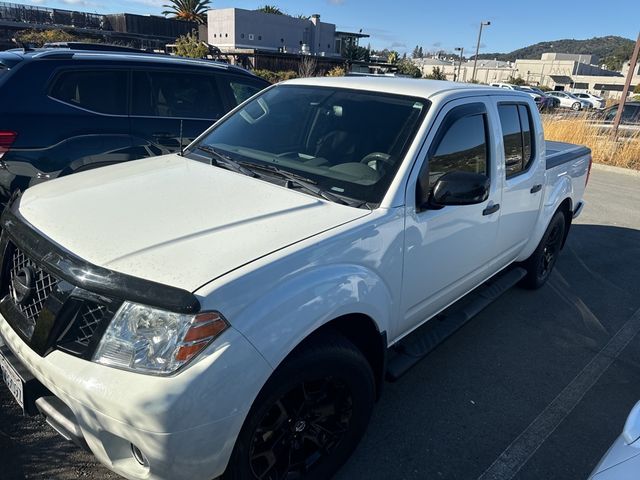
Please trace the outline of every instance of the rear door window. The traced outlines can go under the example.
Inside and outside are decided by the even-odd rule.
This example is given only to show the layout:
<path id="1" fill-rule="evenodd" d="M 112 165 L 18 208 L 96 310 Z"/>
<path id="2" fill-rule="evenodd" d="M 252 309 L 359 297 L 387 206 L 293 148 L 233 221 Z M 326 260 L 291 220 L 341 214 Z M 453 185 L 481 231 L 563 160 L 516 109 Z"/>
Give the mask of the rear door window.
<path id="1" fill-rule="evenodd" d="M 59 74 L 55 79 L 48 95 L 53 98 L 73 106 L 102 114 L 121 115 L 127 115 L 127 83 L 128 73 L 124 70 L 116 70 L 102 69 L 100 70 L 86 70 L 66 71 Z"/>
<path id="2" fill-rule="evenodd" d="M 195 72 L 161 71 L 133 71 L 132 98 L 132 116 L 203 119 L 216 120 L 222 116 L 225 111 L 217 85 L 215 76 Z"/>
<path id="3" fill-rule="evenodd" d="M 531 124 L 531 117 L 528 106 L 521 104 L 499 104 L 498 109 L 503 135 L 506 177 L 510 178 L 528 169 L 534 155 L 533 149 L 534 139 Z"/>

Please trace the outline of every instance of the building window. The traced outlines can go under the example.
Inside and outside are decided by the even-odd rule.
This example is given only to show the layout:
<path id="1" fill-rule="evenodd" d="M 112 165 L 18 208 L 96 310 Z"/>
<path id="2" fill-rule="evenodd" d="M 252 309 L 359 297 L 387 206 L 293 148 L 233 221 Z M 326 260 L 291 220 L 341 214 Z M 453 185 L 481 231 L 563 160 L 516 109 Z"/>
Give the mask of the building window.
<path id="1" fill-rule="evenodd" d="M 225 33 L 225 38 L 229 37 L 227 36 L 229 35 Z"/>
<path id="2" fill-rule="evenodd" d="M 258 38 L 258 40 L 262 40 L 262 36 L 259 35 Z"/>
<path id="3" fill-rule="evenodd" d="M 249 40 L 254 40 L 254 34 L 249 34 Z"/>
<path id="4" fill-rule="evenodd" d="M 214 33 L 213 37 L 215 38 L 218 36 Z"/>
<path id="5" fill-rule="evenodd" d="M 245 34 L 243 33 L 239 36 L 243 39 L 245 38 Z"/>
<path id="6" fill-rule="evenodd" d="M 327 46 L 328 49 L 331 49 L 331 45 L 329 43 Z"/>

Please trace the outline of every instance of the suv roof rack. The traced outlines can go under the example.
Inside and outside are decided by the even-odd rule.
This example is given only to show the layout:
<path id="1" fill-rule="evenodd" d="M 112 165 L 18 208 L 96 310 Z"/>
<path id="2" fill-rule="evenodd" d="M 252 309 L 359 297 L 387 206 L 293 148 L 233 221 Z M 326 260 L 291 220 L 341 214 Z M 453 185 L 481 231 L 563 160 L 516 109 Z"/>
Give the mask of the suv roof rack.
<path id="1" fill-rule="evenodd" d="M 140 53 L 148 53 L 146 52 L 135 48 L 116 45 L 96 43 L 80 42 L 53 42 L 51 43 L 45 43 L 43 48 L 47 49 L 49 48 L 53 49 L 57 48 L 62 49 L 80 50 L 121 52 Z"/>

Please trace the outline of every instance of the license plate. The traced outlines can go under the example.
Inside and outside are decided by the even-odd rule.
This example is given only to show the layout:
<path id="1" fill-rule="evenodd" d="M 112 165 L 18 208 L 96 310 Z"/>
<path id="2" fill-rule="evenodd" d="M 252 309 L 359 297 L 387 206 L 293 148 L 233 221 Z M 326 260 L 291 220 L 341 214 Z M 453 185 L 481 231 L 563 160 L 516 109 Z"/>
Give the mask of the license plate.
<path id="1" fill-rule="evenodd" d="M 24 408 L 24 393 L 23 382 L 21 378 L 15 370 L 2 354 L 0 352 L 0 368 L 4 382 L 21 408 Z"/>

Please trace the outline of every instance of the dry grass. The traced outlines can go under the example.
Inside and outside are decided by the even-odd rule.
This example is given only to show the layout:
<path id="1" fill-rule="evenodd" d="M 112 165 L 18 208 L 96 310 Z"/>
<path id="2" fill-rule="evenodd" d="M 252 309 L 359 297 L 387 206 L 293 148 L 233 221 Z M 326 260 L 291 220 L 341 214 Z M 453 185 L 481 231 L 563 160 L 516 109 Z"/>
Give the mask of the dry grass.
<path id="1" fill-rule="evenodd" d="M 602 131 L 591 125 L 586 117 L 580 117 L 565 119 L 554 118 L 552 115 L 543 119 L 545 139 L 585 145 L 591 149 L 594 162 L 609 165 L 640 170 L 640 131 L 634 133 L 630 136 L 620 136 L 618 140 L 614 140 L 608 130 Z"/>

